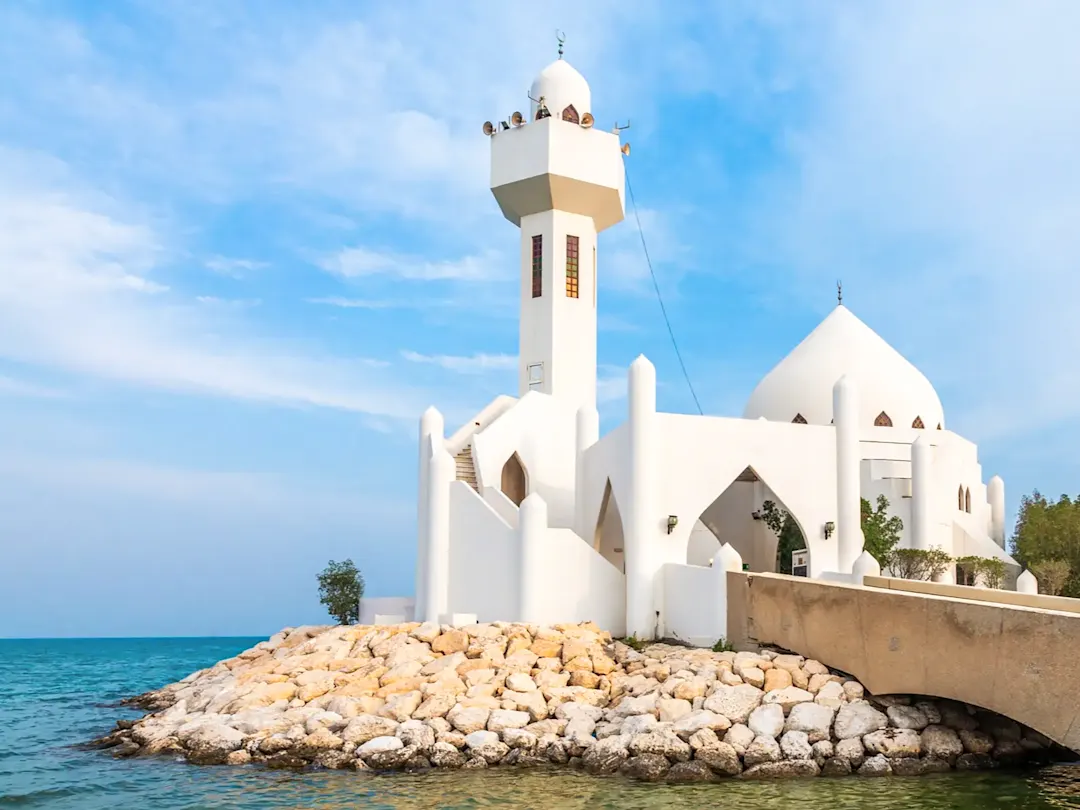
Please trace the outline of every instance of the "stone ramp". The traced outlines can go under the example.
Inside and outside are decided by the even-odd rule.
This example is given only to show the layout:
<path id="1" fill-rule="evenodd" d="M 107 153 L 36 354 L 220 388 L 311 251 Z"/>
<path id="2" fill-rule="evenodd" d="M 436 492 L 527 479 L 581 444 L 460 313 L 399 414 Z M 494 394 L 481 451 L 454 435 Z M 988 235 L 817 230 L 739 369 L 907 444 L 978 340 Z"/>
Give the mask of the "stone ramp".
<path id="1" fill-rule="evenodd" d="M 1020 605 L 994 603 L 923 593 L 833 583 L 773 574 L 728 572 L 728 637 L 735 643 L 771 644 L 822 662 L 861 681 L 872 694 L 911 694 L 953 699 L 996 712 L 1032 728 L 1073 751 L 1080 752 L 1080 655 L 1080 614 Z"/>

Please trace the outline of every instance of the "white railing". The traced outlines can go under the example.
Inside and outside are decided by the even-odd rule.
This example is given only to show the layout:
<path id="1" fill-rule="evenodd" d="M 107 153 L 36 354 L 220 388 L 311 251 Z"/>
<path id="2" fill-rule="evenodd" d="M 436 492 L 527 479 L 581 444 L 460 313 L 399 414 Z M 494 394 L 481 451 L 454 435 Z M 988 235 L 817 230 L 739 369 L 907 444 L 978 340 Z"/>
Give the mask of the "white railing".
<path id="1" fill-rule="evenodd" d="M 513 406 L 519 399 L 506 395 L 501 395 L 496 398 L 451 436 L 446 441 L 446 447 L 451 456 L 455 456 L 470 442 L 474 435 L 487 427 Z"/>

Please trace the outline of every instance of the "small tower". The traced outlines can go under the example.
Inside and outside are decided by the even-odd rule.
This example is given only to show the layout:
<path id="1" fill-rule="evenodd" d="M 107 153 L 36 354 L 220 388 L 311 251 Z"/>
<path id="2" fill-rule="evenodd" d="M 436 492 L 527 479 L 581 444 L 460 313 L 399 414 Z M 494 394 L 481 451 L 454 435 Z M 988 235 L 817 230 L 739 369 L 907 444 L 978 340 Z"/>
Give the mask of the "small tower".
<path id="1" fill-rule="evenodd" d="M 563 399 L 576 411 L 581 405 L 596 406 L 596 253 L 597 233 L 621 221 L 624 216 L 624 169 L 618 133 L 594 130 L 590 89 L 584 78 L 561 57 L 543 70 L 531 86 L 531 112 L 512 128 L 494 132 L 491 138 L 491 189 L 506 219 L 521 228 L 519 371 L 520 396 L 533 389 Z"/>

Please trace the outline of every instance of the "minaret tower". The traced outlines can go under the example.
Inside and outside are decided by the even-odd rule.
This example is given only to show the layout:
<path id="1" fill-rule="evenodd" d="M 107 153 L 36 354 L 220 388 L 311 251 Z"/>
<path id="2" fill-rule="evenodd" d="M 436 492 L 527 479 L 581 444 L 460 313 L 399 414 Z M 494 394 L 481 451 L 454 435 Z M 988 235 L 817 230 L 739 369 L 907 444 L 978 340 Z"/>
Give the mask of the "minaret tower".
<path id="1" fill-rule="evenodd" d="M 595 407 L 597 363 L 596 303 L 597 299 L 597 234 L 624 218 L 624 166 L 618 133 L 594 129 L 589 84 L 562 57 L 561 41 L 559 59 L 543 70 L 531 86 L 529 116 L 515 113 L 509 122 L 484 128 L 491 136 L 491 189 L 505 217 L 520 228 L 520 292 L 519 395 L 535 390 L 565 400 L 575 411 L 583 405 Z"/>

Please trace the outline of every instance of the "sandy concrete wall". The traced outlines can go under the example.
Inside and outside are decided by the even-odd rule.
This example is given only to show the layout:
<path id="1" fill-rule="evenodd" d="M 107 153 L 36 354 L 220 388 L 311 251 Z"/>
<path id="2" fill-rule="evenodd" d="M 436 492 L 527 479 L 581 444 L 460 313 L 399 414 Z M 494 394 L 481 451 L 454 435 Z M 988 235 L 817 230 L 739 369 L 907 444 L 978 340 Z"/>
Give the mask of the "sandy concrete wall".
<path id="1" fill-rule="evenodd" d="M 829 583 L 780 575 L 731 572 L 728 576 L 729 636 L 770 644 L 813 658 L 860 680 L 872 694 L 916 694 L 958 700 L 1005 715 L 1038 731 L 1073 750 L 1080 751 L 1080 705 L 1075 698 L 1080 667 L 1075 651 L 1080 648 L 1080 617 L 1074 613 L 958 599 L 943 596 Z"/>
<path id="2" fill-rule="evenodd" d="M 967 600 L 1019 606 L 1080 614 L 1080 600 L 1067 597 L 1020 593 L 1011 591 L 883 577 L 864 577 L 864 584 L 871 587 L 942 596 Z"/>

